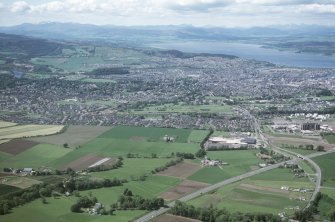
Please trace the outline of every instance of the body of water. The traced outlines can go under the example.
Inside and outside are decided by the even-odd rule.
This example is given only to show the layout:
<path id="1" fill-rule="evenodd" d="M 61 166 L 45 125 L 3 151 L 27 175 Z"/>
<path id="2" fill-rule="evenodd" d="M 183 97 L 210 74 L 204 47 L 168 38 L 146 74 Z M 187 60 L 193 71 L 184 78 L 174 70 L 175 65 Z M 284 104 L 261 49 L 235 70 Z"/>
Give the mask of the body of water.
<path id="1" fill-rule="evenodd" d="M 289 51 L 280 51 L 275 49 L 267 48 L 263 48 L 262 46 L 253 44 L 233 43 L 217 41 L 185 41 L 187 42 L 164 43 L 151 44 L 148 46 L 163 49 L 173 49 L 185 52 L 200 53 L 224 54 L 237 56 L 244 59 L 252 59 L 260 61 L 265 61 L 280 65 L 300 67 L 323 68 L 335 68 L 335 56 L 328 56 L 315 54 L 305 53 L 297 53 Z"/>

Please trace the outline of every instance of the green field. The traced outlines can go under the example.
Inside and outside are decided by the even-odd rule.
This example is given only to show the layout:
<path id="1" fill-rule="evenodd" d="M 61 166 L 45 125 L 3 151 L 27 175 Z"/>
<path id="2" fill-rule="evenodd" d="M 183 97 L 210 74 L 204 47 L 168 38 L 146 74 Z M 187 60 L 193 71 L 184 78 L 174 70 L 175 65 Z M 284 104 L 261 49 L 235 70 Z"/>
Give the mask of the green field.
<path id="1" fill-rule="evenodd" d="M 294 212 L 291 208 L 298 206 L 302 208 L 308 203 L 305 201 L 298 201 L 297 198 L 302 196 L 306 198 L 306 200 L 310 198 L 311 193 L 305 194 L 297 192 L 284 192 L 280 190 L 280 186 L 287 186 L 295 188 L 308 187 L 313 187 L 313 184 L 306 178 L 295 178 L 293 174 L 287 169 L 276 169 L 267 172 L 223 187 L 209 194 L 206 194 L 189 202 L 189 203 L 198 207 L 207 207 L 211 206 L 219 208 L 219 209 L 224 208 L 232 212 L 264 212 L 276 214 L 280 212 L 285 212 L 290 215 Z M 278 174 L 280 174 L 280 178 L 276 178 Z"/>
<path id="2" fill-rule="evenodd" d="M 121 179 L 121 178 L 130 180 L 132 179 L 136 179 L 144 174 L 150 173 L 154 168 L 161 166 L 163 166 L 165 163 L 170 161 L 170 159 L 165 159 L 157 158 L 153 159 L 141 158 L 125 158 L 123 161 L 124 165 L 120 168 L 108 171 L 97 172 L 91 173 L 92 176 L 102 178 L 107 178 L 112 179 L 116 177 L 117 178 Z"/>
<path id="3" fill-rule="evenodd" d="M 44 221 L 53 222 L 106 222 L 110 221 L 127 222 L 147 212 L 145 211 L 136 210 L 128 211 L 116 211 L 114 216 L 107 215 L 105 216 L 92 216 L 86 213 L 72 213 L 70 210 L 71 205 L 75 202 L 76 198 L 72 197 L 64 198 L 66 197 L 62 197 L 58 199 L 48 198 L 47 199 L 48 204 L 43 204 L 40 200 L 36 200 L 30 203 L 20 207 L 14 209 L 13 213 L 1 216 L 1 221 L 4 222 L 22 221 L 24 219 L 25 222 L 46 222 Z M 106 208 L 109 209 L 109 206 Z"/>
<path id="4" fill-rule="evenodd" d="M 53 161 L 64 156 L 72 151 L 71 149 L 67 149 L 60 146 L 53 145 L 47 144 L 39 144 L 15 156 L 10 157 L 0 162 L 0 167 L 2 168 L 6 167 L 23 168 L 34 168 L 36 169 L 42 167 L 53 167 Z"/>
<path id="5" fill-rule="evenodd" d="M 287 148 L 283 148 L 283 149 L 297 153 L 303 155 L 307 155 L 317 152 L 316 150 L 299 149 L 293 149 Z"/>
<path id="6" fill-rule="evenodd" d="M 209 131 L 205 130 L 192 130 L 188 138 L 188 142 L 191 143 L 201 143 L 204 139 L 209 133 Z"/>
<path id="7" fill-rule="evenodd" d="M 118 197 L 123 193 L 124 189 L 128 188 L 132 191 L 134 195 L 139 195 L 146 198 L 153 198 L 158 196 L 162 193 L 171 188 L 175 186 L 181 182 L 179 179 L 161 176 L 156 175 L 152 175 L 147 177 L 145 181 L 131 181 L 127 183 L 123 184 L 123 186 L 114 187 L 110 188 L 104 188 L 85 191 L 80 192 L 81 195 L 88 195 L 90 191 L 94 197 L 95 195 L 101 203 L 108 206 L 116 202 Z"/>
<path id="8" fill-rule="evenodd" d="M 218 159 L 229 164 L 230 165 L 223 165 L 221 170 L 219 167 L 204 167 L 200 170 L 194 174 L 189 177 L 189 179 L 201 182 L 210 183 L 216 183 L 225 179 L 241 174 L 245 173 L 252 170 L 251 167 L 256 166 L 261 162 L 256 156 L 257 151 L 253 150 L 233 150 L 231 151 L 209 151 L 207 154 L 208 157 L 212 159 Z"/>
<path id="9" fill-rule="evenodd" d="M 329 135 L 326 135 L 322 137 L 328 141 L 328 143 L 335 144 L 335 135 L 333 134 Z"/>
<path id="10" fill-rule="evenodd" d="M 334 172 L 335 166 L 335 153 L 330 153 L 332 154 L 329 154 L 313 158 L 314 161 L 320 166 L 322 173 L 322 186 L 326 186 L 335 187 L 335 176 Z"/>
<path id="11" fill-rule="evenodd" d="M 120 126 L 118 126 L 113 128 L 109 131 L 98 137 L 103 138 L 109 138 L 120 139 L 131 140 L 140 142 L 144 141 L 153 142 L 164 142 L 163 137 L 167 135 L 175 138 L 175 142 L 182 143 L 187 143 L 190 135 L 192 131 L 191 129 L 183 129 L 165 128 L 143 127 Z M 205 137 L 207 135 L 201 134 Z"/>

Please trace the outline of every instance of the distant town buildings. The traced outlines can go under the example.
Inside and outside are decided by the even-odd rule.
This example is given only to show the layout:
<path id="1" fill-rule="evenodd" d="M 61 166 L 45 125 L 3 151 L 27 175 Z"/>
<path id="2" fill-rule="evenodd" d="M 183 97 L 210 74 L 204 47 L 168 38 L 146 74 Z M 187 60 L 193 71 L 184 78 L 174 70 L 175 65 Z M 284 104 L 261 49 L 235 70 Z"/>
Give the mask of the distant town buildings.
<path id="1" fill-rule="evenodd" d="M 313 131 L 320 130 L 320 124 L 318 123 L 303 123 L 301 126 L 301 130 L 309 130 Z"/>

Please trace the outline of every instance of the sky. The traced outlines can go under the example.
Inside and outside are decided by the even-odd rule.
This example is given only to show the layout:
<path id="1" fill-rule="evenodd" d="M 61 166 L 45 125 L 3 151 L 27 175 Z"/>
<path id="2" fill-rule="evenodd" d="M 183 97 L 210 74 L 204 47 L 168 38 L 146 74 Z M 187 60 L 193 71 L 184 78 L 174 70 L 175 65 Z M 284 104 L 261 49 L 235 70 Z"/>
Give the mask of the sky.
<path id="1" fill-rule="evenodd" d="M 11 26 L 26 23 L 57 22 L 70 22 L 88 24 L 105 25 L 109 24 L 114 25 L 128 26 L 141 25 L 176 25 L 183 24 L 199 26 L 246 27 L 297 24 L 335 25 L 335 0 L 44 0 L 30 0 L 20 1 L 0 0 L 0 26 Z"/>

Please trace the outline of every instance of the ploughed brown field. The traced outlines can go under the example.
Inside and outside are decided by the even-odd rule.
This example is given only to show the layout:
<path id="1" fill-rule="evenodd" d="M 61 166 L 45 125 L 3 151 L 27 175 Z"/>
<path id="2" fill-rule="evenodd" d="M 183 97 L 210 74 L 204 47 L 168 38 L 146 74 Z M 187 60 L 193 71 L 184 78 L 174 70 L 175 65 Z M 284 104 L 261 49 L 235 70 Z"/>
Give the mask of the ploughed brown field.
<path id="1" fill-rule="evenodd" d="M 169 201 L 177 199 L 185 195 L 193 192 L 200 189 L 205 187 L 209 185 L 209 184 L 193 181 L 189 180 L 185 180 L 180 184 L 168 190 L 159 196 L 162 198 Z"/>
<path id="2" fill-rule="evenodd" d="M 70 169 L 77 170 L 85 169 L 87 168 L 93 164 L 105 158 L 105 157 L 94 154 L 89 154 L 79 158 L 64 166 L 63 165 L 63 169 L 72 168 Z M 115 162 L 114 159 L 112 159 L 110 160 L 105 162 L 101 165 L 110 165 L 114 163 Z"/>
<path id="3" fill-rule="evenodd" d="M 157 174 L 159 175 L 175 177 L 182 178 L 186 178 L 191 175 L 198 171 L 201 167 L 200 164 L 196 164 L 192 163 L 183 162 L 173 166 L 172 166 L 165 170 Z"/>
<path id="4" fill-rule="evenodd" d="M 0 151 L 4 152 L 9 154 L 16 155 L 25 151 L 39 144 L 38 142 L 31 141 L 29 140 L 19 139 L 15 139 L 3 144 L 0 144 Z"/>

